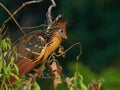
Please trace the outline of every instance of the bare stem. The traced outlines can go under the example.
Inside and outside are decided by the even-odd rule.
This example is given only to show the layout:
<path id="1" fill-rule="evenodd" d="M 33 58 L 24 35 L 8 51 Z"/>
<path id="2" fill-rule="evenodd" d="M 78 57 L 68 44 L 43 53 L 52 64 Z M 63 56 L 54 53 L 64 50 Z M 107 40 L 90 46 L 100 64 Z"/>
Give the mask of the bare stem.
<path id="1" fill-rule="evenodd" d="M 33 81 L 33 78 L 31 77 L 29 77 L 28 81 L 27 79 L 25 85 L 22 90 L 28 90 L 28 89 L 30 85 Z M 36 73 L 35 73 L 34 76 L 34 78 L 36 78 L 40 75 Z"/>
<path id="2" fill-rule="evenodd" d="M 38 0 L 36 1 L 29 1 L 22 4 L 13 14 L 13 16 L 17 14 L 21 9 L 28 5 L 38 3 L 44 0 Z M 9 16 L 9 18 L 10 18 L 10 17 Z"/>
<path id="3" fill-rule="evenodd" d="M 43 27 L 47 27 L 49 25 L 47 25 L 42 24 L 37 26 L 31 27 L 22 27 L 22 29 L 34 29 Z"/>
<path id="4" fill-rule="evenodd" d="M 52 5 L 49 6 L 48 11 L 46 15 L 48 19 L 48 25 L 51 25 L 53 23 L 52 18 L 51 14 L 52 16 L 52 10 L 55 6 L 56 8 L 56 4 L 54 0 L 51 0 L 52 4 Z"/>
<path id="5" fill-rule="evenodd" d="M 43 72 L 45 69 L 44 63 L 41 67 L 40 65 L 40 68 L 32 70 L 36 73 L 32 74 L 29 74 L 30 78 L 29 76 L 28 80 L 26 80 L 25 85 L 23 88 L 23 90 L 28 90 L 29 85 L 33 82 L 36 81 L 37 78 L 41 78 L 43 74 Z"/>
<path id="6" fill-rule="evenodd" d="M 13 16 L 11 17 L 11 16 L 7 19 L 6 19 L 1 27 L 1 30 L 4 30 L 6 23 L 10 21 L 12 19 L 10 18 L 14 19 L 12 17 L 15 16 L 16 14 L 26 6 L 32 4 L 38 3 L 44 0 L 38 0 L 36 1 L 29 1 L 24 3 L 12 14 L 11 15 Z M 0 3 L 0 4 L 2 7 L 4 6 Z M 23 30 L 22 32 L 24 34 L 25 34 Z M 9 10 L 7 11 L 6 9 L 7 13 Z M 22 29 L 21 28 L 21 30 L 22 30 Z"/>
<path id="7" fill-rule="evenodd" d="M 0 7 L 1 5 L 10 16 L 16 24 L 23 34 L 25 35 L 25 32 L 23 31 L 21 27 L 17 21 L 7 8 L 1 3 L 0 2 Z M 5 24 L 3 22 L 3 27 L 5 27 Z M 2 27 L 1 29 L 3 30 Z"/>
<path id="8" fill-rule="evenodd" d="M 81 45 L 79 41 L 78 43 L 76 43 L 72 45 L 67 49 L 63 52 L 66 53 L 75 46 L 78 45 L 80 46 L 80 52 L 78 56 L 75 58 L 78 60 L 82 53 Z M 55 53 L 55 56 L 60 57 L 62 54 L 61 53 L 57 55 Z"/>

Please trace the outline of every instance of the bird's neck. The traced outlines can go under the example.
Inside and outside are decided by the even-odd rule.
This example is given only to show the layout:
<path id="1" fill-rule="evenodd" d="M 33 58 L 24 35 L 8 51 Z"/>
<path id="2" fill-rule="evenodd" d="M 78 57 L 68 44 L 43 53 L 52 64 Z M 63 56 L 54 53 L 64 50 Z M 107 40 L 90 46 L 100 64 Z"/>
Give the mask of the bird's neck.
<path id="1" fill-rule="evenodd" d="M 54 50 L 53 51 L 57 48 L 58 48 L 58 47 L 60 44 L 62 40 L 62 39 L 58 34 L 54 34 L 51 41 L 52 41 L 51 45 L 52 44 L 51 46 L 54 46 Z"/>
<path id="2" fill-rule="evenodd" d="M 54 34 L 51 40 L 51 41 L 47 46 L 45 51 L 45 55 L 43 56 L 43 60 L 46 60 L 48 56 L 58 48 L 62 40 L 62 38 L 58 35 Z"/>

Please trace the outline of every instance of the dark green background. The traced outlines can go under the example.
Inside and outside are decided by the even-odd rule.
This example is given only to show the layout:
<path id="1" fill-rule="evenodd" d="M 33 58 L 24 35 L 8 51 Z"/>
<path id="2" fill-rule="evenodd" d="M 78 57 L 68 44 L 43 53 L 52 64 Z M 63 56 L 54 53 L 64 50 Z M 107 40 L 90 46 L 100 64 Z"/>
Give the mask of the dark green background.
<path id="1" fill-rule="evenodd" d="M 102 90 L 120 90 L 120 37 L 120 0 L 56 0 L 57 7 L 53 10 L 53 14 L 55 18 L 58 14 L 62 14 L 69 22 L 68 29 L 67 27 L 68 40 L 64 41 L 63 41 L 62 45 L 66 48 L 67 48 L 71 45 L 77 42 L 81 42 L 83 52 L 81 57 L 80 58 L 80 65 L 79 70 L 84 77 L 86 85 L 91 80 L 95 78 L 104 77 L 105 81 L 103 84 Z M 44 0 L 44 1 L 38 4 L 30 5 L 26 7 L 16 15 L 16 18 L 22 27 L 25 26 L 36 26 L 42 24 L 44 24 L 46 20 L 46 15 L 47 9 L 51 3 L 50 0 Z M 67 53 L 66 57 L 61 60 L 60 59 L 60 63 L 64 69 L 63 70 L 64 74 L 67 76 L 72 76 L 75 71 L 74 65 L 75 63 L 75 58 L 78 53 L 79 53 L 78 48 L 80 47 L 76 47 L 71 50 L 71 51 Z M 11 12 L 13 12 L 24 2 L 29 0 L 0 0 L 0 2 L 4 4 L 10 11 Z M 13 21 L 10 21 L 7 26 L 9 33 L 8 33 L 13 41 L 15 41 L 18 37 L 22 36 L 22 35 Z M 9 17 L 5 10 L 3 10 L 1 6 L 0 9 L 0 25 L 2 25 L 3 21 Z M 30 32 L 30 30 L 25 30 L 26 32 Z"/>

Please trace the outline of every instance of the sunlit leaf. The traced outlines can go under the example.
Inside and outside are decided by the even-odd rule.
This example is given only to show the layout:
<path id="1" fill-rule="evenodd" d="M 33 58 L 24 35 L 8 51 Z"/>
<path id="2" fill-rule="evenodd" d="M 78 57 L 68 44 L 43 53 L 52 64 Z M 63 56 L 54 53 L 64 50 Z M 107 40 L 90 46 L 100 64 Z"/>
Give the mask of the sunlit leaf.
<path id="1" fill-rule="evenodd" d="M 33 86 L 33 90 L 41 90 L 41 89 L 37 82 L 35 82 L 31 85 Z"/>
<path id="2" fill-rule="evenodd" d="M 81 90 L 88 90 L 85 84 L 79 79 L 79 83 L 81 87 Z"/>
<path id="3" fill-rule="evenodd" d="M 5 90 L 9 90 L 7 84 L 3 85 L 5 86 Z"/>
<path id="4" fill-rule="evenodd" d="M 19 80 L 19 78 L 16 74 L 12 73 L 9 74 L 17 80 Z"/>
<path id="5" fill-rule="evenodd" d="M 6 65 L 6 61 L 4 59 L 3 61 L 3 67 L 7 66 Z"/>
<path id="6" fill-rule="evenodd" d="M 3 64 L 2 57 L 0 55 L 0 72 L 2 70 Z"/>
<path id="7" fill-rule="evenodd" d="M 19 69 L 17 65 L 15 63 L 14 65 L 14 69 L 17 75 L 19 74 Z"/>
<path id="8" fill-rule="evenodd" d="M 3 75 L 4 74 L 0 74 L 0 79 Z"/>
<path id="9" fill-rule="evenodd" d="M 6 78 L 10 76 L 10 69 L 7 67 L 5 67 L 4 70 L 4 75 Z"/>
<path id="10" fill-rule="evenodd" d="M 70 87 L 69 90 L 74 90 L 74 88 L 72 87 Z"/>
<path id="11" fill-rule="evenodd" d="M 14 57 L 12 55 L 10 58 L 10 62 L 13 66 L 14 61 Z"/>
<path id="12" fill-rule="evenodd" d="M 30 84 L 28 88 L 28 90 L 31 90 L 32 88 L 32 84 Z"/>

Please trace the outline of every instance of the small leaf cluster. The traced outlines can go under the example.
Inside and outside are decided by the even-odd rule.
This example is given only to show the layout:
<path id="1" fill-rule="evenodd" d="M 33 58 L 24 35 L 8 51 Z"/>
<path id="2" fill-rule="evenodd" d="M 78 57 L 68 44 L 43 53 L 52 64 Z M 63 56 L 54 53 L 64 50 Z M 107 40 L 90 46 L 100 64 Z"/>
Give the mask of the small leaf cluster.
<path id="1" fill-rule="evenodd" d="M 1 39 L 0 42 L 0 85 L 1 83 L 0 88 L 1 90 L 5 90 L 3 89 L 8 90 L 10 88 L 11 84 L 9 78 L 12 77 L 16 79 L 17 80 L 19 80 L 18 73 L 19 71 L 17 66 L 14 62 L 16 56 L 17 58 L 17 54 L 15 50 L 16 49 L 10 50 L 11 48 L 11 40 L 8 38 L 4 38 L 6 39 Z M 5 58 L 7 57 L 9 58 L 7 58 L 9 63 L 7 63 Z M 6 53 L 10 52 L 9 53 L 9 54 Z"/>

